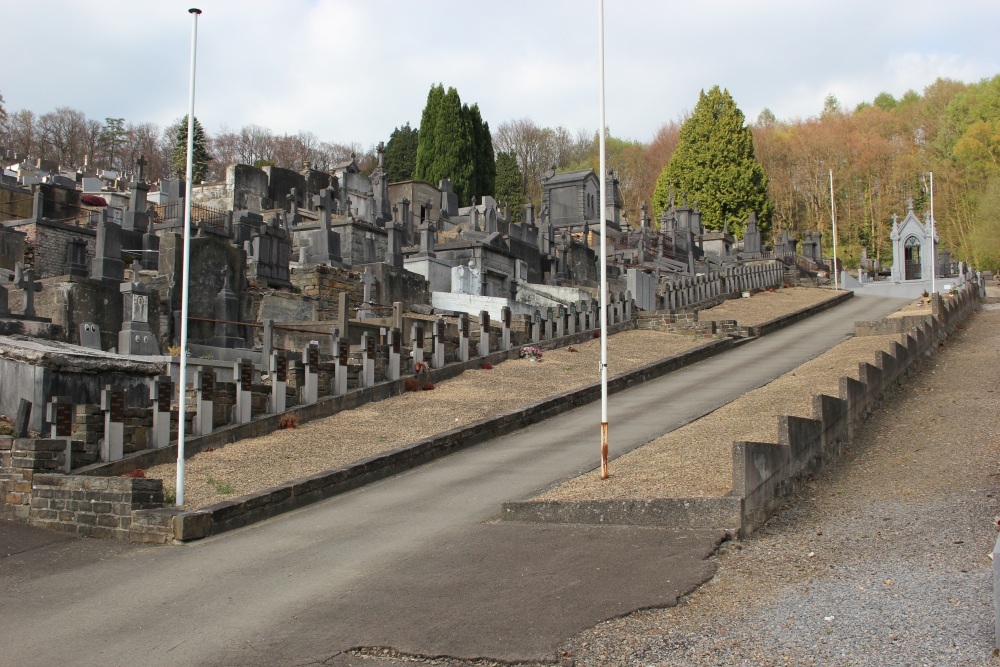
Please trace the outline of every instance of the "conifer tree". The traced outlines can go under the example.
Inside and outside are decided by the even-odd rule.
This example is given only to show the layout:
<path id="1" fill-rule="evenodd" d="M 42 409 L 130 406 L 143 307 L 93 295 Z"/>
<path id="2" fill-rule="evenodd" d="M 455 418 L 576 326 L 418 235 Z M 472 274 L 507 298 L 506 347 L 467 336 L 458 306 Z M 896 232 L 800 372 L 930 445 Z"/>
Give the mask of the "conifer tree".
<path id="1" fill-rule="evenodd" d="M 509 222 L 519 222 L 521 218 L 521 210 L 524 204 L 524 180 L 514 152 L 502 152 L 497 155 L 495 166 L 496 170 L 495 195 L 499 204 L 509 206 L 510 216 Z"/>
<path id="2" fill-rule="evenodd" d="M 208 171 L 208 161 L 212 159 L 208 152 L 206 136 L 203 128 L 195 116 L 193 124 L 194 131 L 192 183 L 198 183 L 203 181 Z M 175 127 L 174 133 L 174 143 L 172 153 L 172 160 L 173 170 L 176 177 L 182 179 L 186 178 L 188 118 L 186 114 Z"/>
<path id="3" fill-rule="evenodd" d="M 419 140 L 414 174 L 415 178 L 427 181 L 437 186 L 437 182 L 431 174 L 436 155 L 436 131 L 437 121 L 445 93 L 442 83 L 431 87 L 421 118 Z"/>
<path id="4" fill-rule="evenodd" d="M 388 173 L 389 182 L 396 182 L 413 179 L 416 168 L 416 164 L 419 141 L 419 130 L 410 126 L 408 121 L 404 126 L 395 128 L 385 148 L 385 167 Z"/>
<path id="5" fill-rule="evenodd" d="M 767 191 L 768 179 L 762 167 L 755 157 L 753 135 L 745 124 L 743 115 L 728 92 L 716 86 L 707 92 L 702 91 L 692 116 L 681 126 L 678 146 L 657 180 L 652 200 L 654 217 L 658 217 L 668 202 L 670 185 L 674 185 L 678 197 L 686 195 L 689 204 L 697 203 L 707 229 L 721 230 L 726 223 L 735 235 L 742 237 L 745 223 L 751 212 L 756 212 L 760 231 L 767 239 L 774 208 Z"/>

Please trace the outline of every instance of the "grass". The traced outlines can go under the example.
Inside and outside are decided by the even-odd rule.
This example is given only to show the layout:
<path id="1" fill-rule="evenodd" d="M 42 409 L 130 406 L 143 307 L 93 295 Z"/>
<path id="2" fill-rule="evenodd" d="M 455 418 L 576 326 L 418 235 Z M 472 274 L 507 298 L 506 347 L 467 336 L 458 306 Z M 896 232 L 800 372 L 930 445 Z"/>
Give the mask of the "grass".
<path id="1" fill-rule="evenodd" d="M 235 493 L 235 491 L 229 483 L 216 480 L 210 476 L 206 476 L 206 482 L 215 488 L 216 492 L 222 495 L 231 495 Z"/>

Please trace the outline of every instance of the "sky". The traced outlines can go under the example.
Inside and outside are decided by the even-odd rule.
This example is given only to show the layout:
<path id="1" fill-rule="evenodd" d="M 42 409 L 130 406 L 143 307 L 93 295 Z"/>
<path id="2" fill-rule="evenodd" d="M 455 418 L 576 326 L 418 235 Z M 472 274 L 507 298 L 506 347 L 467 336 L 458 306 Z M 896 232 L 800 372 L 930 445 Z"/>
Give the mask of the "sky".
<path id="1" fill-rule="evenodd" d="M 187 8 L 199 6 L 195 114 L 209 133 L 256 123 L 280 134 L 310 131 L 323 141 L 371 146 L 405 123 L 418 126 L 429 88 L 438 82 L 457 89 L 464 103 L 476 103 L 492 129 L 509 120 L 530 118 L 538 125 L 592 133 L 599 123 L 598 0 L 185 0 L 120 0 L 116 2 L 33 0 L 5 3 L 0 88 L 8 113 L 25 107 L 39 114 L 67 105 L 98 121 L 110 116 L 165 126 L 187 113 L 193 20 Z M 614 137 L 649 141 L 664 123 L 681 120 L 696 104 L 699 92 L 718 85 L 727 89 L 750 122 L 766 107 L 781 121 L 818 116 L 829 93 L 849 109 L 886 91 L 899 98 L 908 90 L 921 91 L 941 76 L 969 83 L 1000 74 L 1000 52 L 995 37 L 1000 21 L 998 0 L 757 0 L 608 0 L 604 1 L 606 123 Z"/>

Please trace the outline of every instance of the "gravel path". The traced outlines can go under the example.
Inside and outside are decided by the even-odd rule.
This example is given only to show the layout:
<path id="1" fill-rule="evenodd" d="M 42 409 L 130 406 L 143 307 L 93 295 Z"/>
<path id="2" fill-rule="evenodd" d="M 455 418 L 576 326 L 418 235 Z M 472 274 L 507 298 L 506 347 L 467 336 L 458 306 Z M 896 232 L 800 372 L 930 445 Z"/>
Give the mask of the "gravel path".
<path id="1" fill-rule="evenodd" d="M 642 612 L 601 625 L 573 639 L 565 648 L 580 667 L 604 665 L 988 665 L 1000 663 L 990 655 L 994 643 L 990 552 L 997 535 L 993 520 L 999 512 L 1000 381 L 994 367 L 1000 351 L 1000 310 L 984 308 L 876 413 L 846 455 L 826 469 L 756 535 L 724 547 L 717 576 L 678 608 Z"/>
<path id="2" fill-rule="evenodd" d="M 830 299 L 844 292 L 828 289 L 793 287 L 753 294 L 752 297 L 728 300 L 713 308 L 704 310 L 699 313 L 699 319 L 703 321 L 712 320 L 735 320 L 742 326 L 755 326 L 772 320 L 780 316 Z"/>

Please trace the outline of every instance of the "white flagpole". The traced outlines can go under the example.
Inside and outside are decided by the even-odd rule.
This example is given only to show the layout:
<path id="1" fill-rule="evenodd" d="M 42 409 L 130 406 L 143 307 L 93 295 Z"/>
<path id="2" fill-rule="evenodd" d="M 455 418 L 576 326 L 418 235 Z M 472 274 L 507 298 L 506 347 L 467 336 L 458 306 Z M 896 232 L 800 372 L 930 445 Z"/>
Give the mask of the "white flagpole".
<path id="1" fill-rule="evenodd" d="M 936 266 L 937 258 L 935 234 L 935 229 L 933 183 L 933 172 L 929 172 L 930 198 L 930 208 L 931 254 L 931 268 L 932 286 L 931 293 L 936 293 Z"/>
<path id="2" fill-rule="evenodd" d="M 608 368 L 607 345 L 607 296 L 606 233 L 607 187 L 606 166 L 606 147 L 605 138 L 606 130 L 605 107 L 604 60 L 604 0 L 598 0 L 599 16 L 599 111 L 600 120 L 599 129 L 599 180 L 601 189 L 600 196 L 600 255 L 599 259 L 600 269 L 600 324 L 601 328 L 600 359 L 601 389 L 601 479 L 607 479 L 609 475 L 608 466 L 608 397 L 607 378 Z"/>
<path id="3" fill-rule="evenodd" d="M 837 261 L 837 234 L 835 212 L 833 173 L 831 168 L 830 173 L 831 211 L 832 230 L 833 238 L 833 263 L 834 283 L 835 289 L 839 289 L 839 273 Z"/>
<path id="4" fill-rule="evenodd" d="M 197 20 L 202 10 L 192 7 L 189 11 L 193 17 L 191 47 L 189 100 L 187 142 L 186 179 L 183 242 L 182 288 L 180 323 L 180 358 L 178 388 L 178 437 L 176 491 L 176 505 L 181 507 L 184 503 L 186 385 L 187 361 L 189 292 L 190 268 L 190 241 L 193 165 L 193 150 L 195 86 L 197 33 Z"/>

